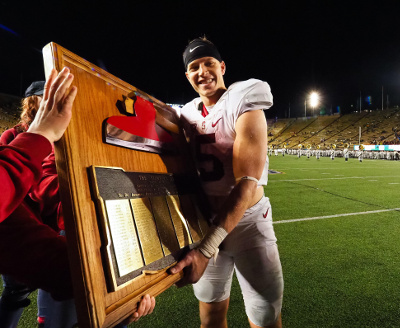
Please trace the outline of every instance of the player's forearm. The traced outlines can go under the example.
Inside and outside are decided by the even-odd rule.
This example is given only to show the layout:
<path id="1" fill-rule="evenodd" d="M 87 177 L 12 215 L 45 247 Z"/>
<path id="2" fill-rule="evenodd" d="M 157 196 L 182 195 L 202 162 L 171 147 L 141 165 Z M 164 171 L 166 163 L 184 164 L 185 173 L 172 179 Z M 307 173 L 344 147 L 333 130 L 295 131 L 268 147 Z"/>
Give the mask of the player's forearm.
<path id="1" fill-rule="evenodd" d="M 261 198 L 263 193 L 262 188 L 258 188 L 256 182 L 249 180 L 241 180 L 234 188 L 224 203 L 221 209 L 217 215 L 215 219 L 215 224 L 222 227 L 229 233 L 234 229 L 244 215 L 245 211 L 255 203 Z"/>
<path id="2" fill-rule="evenodd" d="M 217 254 L 219 246 L 230 232 L 234 229 L 244 215 L 245 211 L 261 198 L 263 192 L 261 188 L 257 188 L 257 182 L 250 180 L 241 180 L 232 191 L 214 221 L 214 224 L 209 230 L 199 246 L 198 249 L 205 257 L 209 259 Z"/>

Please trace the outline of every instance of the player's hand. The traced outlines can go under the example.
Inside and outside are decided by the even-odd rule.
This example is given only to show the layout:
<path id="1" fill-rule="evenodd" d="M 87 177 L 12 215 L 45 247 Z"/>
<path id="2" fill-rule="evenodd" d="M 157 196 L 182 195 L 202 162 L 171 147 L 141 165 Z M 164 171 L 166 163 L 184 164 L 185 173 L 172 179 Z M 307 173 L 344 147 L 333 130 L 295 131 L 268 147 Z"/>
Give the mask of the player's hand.
<path id="1" fill-rule="evenodd" d="M 40 134 L 48 139 L 52 143 L 60 139 L 65 131 L 70 121 L 72 114 L 72 106 L 78 89 L 74 86 L 68 91 L 68 90 L 72 83 L 74 77 L 73 76 L 68 68 L 64 68 L 57 76 L 57 71 L 53 69 L 48 80 L 46 81 L 43 98 L 34 120 L 30 125 L 28 132 Z"/>
<path id="2" fill-rule="evenodd" d="M 138 321 L 140 318 L 152 313 L 155 307 L 155 297 L 149 296 L 151 295 L 146 294 L 142 299 L 139 304 L 137 310 L 132 315 L 122 322 L 123 325 L 127 325 L 130 323 Z"/>
<path id="3" fill-rule="evenodd" d="M 193 249 L 185 255 L 185 257 L 181 260 L 173 267 L 170 270 L 171 273 L 174 274 L 178 273 L 183 270 L 184 274 L 183 278 L 176 283 L 177 288 L 183 287 L 184 285 L 196 283 L 200 279 L 204 272 L 207 266 L 209 261 L 201 252 L 196 249 Z"/>

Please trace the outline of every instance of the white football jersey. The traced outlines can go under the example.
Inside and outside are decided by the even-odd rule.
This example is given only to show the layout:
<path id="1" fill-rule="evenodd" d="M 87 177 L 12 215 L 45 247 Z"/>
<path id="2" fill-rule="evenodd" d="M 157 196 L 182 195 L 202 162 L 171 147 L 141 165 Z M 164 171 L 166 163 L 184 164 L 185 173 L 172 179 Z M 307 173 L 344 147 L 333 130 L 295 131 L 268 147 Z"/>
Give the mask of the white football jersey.
<path id="1" fill-rule="evenodd" d="M 192 146 L 196 163 L 197 169 L 205 191 L 209 196 L 228 196 L 235 185 L 235 178 L 233 173 L 232 162 L 233 146 L 236 136 L 235 125 L 237 120 L 240 115 L 248 111 L 254 110 L 267 109 L 271 107 L 273 103 L 273 99 L 269 85 L 265 82 L 254 79 L 235 83 L 231 85 L 212 108 L 207 108 L 209 113 L 206 117 L 201 116 L 201 111 L 202 103 L 200 97 L 193 100 L 185 105 L 180 111 L 181 120 L 183 121 L 186 137 Z M 264 170 L 258 185 L 266 185 L 268 180 L 268 158 L 267 156 Z"/>

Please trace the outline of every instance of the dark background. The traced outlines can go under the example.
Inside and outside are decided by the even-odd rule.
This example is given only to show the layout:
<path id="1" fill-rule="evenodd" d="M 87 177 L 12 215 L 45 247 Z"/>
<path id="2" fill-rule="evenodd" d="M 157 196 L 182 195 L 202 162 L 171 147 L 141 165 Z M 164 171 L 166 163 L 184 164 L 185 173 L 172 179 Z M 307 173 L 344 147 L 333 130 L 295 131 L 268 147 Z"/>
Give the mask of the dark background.
<path id="1" fill-rule="evenodd" d="M 131 84 L 165 102 L 183 104 L 196 96 L 184 75 L 182 53 L 189 40 L 204 35 L 216 44 L 227 65 L 226 85 L 253 77 L 267 81 L 271 85 L 275 104 L 267 113 L 268 118 L 283 117 L 294 116 L 304 116 L 304 101 L 311 90 L 317 90 L 323 99 L 318 111 L 328 114 L 340 112 L 344 113 L 360 109 L 360 92 L 362 109 L 376 109 L 382 107 L 382 86 L 383 92 L 384 108 L 400 104 L 400 0 L 362 1 L 283 1 L 141 1 L 37 1 L 33 2 L 0 0 L 0 93 L 22 96 L 25 89 L 32 81 L 44 79 L 41 50 L 44 45 L 53 41 Z"/>

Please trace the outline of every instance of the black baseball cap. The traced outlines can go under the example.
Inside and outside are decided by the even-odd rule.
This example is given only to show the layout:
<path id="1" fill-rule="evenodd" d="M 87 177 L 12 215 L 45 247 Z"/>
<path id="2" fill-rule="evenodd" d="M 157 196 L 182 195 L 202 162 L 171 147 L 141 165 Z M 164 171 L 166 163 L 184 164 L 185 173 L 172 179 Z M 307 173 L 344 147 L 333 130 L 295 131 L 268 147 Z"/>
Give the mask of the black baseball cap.
<path id="1" fill-rule="evenodd" d="M 26 89 L 25 93 L 25 97 L 34 96 L 32 95 L 42 96 L 44 92 L 45 81 L 35 81 Z"/>

